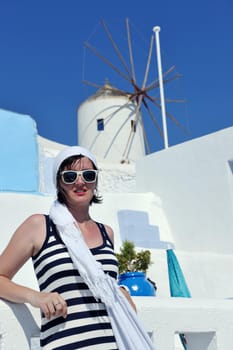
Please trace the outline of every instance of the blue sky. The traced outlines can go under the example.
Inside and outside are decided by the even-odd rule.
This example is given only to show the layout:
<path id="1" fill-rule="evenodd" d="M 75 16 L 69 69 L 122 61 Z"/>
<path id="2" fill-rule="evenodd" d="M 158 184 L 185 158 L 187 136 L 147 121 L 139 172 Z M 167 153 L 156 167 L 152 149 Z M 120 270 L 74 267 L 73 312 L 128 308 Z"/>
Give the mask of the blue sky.
<path id="1" fill-rule="evenodd" d="M 37 123 L 38 133 L 42 136 L 58 142 L 70 145 L 77 144 L 77 108 L 86 98 L 94 93 L 95 89 L 82 83 L 83 78 L 102 85 L 106 78 L 117 87 L 129 90 L 130 86 L 97 57 L 84 48 L 84 42 L 88 41 L 121 68 L 120 63 L 111 51 L 110 44 L 99 22 L 104 19 L 123 55 L 127 58 L 125 20 L 129 17 L 137 80 L 140 86 L 143 80 L 150 39 L 153 34 L 152 29 L 157 25 L 161 27 L 160 38 L 163 71 L 175 65 L 174 73 L 180 73 L 182 77 L 169 83 L 165 88 L 165 97 L 186 100 L 182 104 L 166 103 L 166 109 L 184 126 L 189 130 L 187 135 L 168 120 L 168 135 L 170 146 L 175 144 L 214 132 L 233 125 L 232 104 L 233 80 L 233 5 L 232 0 L 199 0 L 195 1 L 145 0 L 139 3 L 128 0 L 109 1 L 47 0 L 36 1 L 30 0 L 1 0 L 0 5 L 0 108 L 30 115 Z M 161 149 L 164 145 L 157 131 L 150 123 L 150 117 L 143 116 L 152 152 Z M 152 80 L 157 78 L 155 52 L 149 76 Z M 161 114 L 158 108 L 155 112 L 157 120 L 161 125 Z M 152 93 L 158 96 L 158 90 Z"/>

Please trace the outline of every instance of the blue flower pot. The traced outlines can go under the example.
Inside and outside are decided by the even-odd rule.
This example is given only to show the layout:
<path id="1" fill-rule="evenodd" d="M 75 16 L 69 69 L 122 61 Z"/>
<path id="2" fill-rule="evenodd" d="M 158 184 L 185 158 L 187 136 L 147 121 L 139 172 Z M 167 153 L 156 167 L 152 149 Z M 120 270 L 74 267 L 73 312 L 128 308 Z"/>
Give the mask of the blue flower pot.
<path id="1" fill-rule="evenodd" d="M 155 296 L 156 294 L 155 286 L 146 278 L 146 274 L 143 272 L 127 272 L 119 275 L 118 282 L 119 285 L 124 285 L 128 287 L 130 292 L 131 296 Z"/>

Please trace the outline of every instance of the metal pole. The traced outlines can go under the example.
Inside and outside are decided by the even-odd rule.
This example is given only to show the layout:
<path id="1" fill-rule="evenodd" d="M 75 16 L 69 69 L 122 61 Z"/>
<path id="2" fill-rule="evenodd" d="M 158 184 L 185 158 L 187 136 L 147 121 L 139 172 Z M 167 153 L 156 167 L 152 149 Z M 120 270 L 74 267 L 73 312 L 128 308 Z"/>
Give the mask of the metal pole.
<path id="1" fill-rule="evenodd" d="M 153 31 L 155 34 L 156 45 L 157 53 L 157 57 L 158 73 L 159 77 L 160 95 L 161 104 L 162 118 L 163 127 L 164 145 L 165 149 L 169 148 L 168 147 L 168 139 L 167 132 L 166 115 L 165 105 L 164 92 L 163 83 L 162 66 L 161 62 L 160 43 L 159 36 L 160 28 L 159 26 L 155 26 L 153 29 Z"/>

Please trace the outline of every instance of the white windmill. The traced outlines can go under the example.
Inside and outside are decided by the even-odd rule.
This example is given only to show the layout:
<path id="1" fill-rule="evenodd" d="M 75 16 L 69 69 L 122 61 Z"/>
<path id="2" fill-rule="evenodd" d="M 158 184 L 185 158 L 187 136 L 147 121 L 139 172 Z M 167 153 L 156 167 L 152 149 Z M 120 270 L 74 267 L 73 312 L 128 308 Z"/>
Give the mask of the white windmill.
<path id="1" fill-rule="evenodd" d="M 163 139 L 166 136 L 155 117 L 151 106 L 156 107 L 163 112 L 164 108 L 161 92 L 161 83 L 165 84 L 181 76 L 179 74 L 175 74 L 169 77 L 169 73 L 173 73 L 175 66 L 170 67 L 165 73 L 159 75 L 159 79 L 154 79 L 149 83 L 147 83 L 149 75 L 155 38 L 158 32 L 151 36 L 149 49 L 143 81 L 140 86 L 136 80 L 129 22 L 126 18 L 127 41 L 129 56 L 129 64 L 126 63 L 105 22 L 101 22 L 107 37 L 124 70 L 120 69 L 109 60 L 104 57 L 99 51 L 88 42 L 85 43 L 85 47 L 92 52 L 105 63 L 130 85 L 129 91 L 112 86 L 110 81 L 103 86 L 84 80 L 85 83 L 98 88 L 96 92 L 80 105 L 78 109 L 78 139 L 80 144 L 89 148 L 100 158 L 113 162 L 122 163 L 128 163 L 133 162 L 140 157 L 151 152 L 144 125 L 143 115 L 147 114 Z M 166 112 L 166 117 L 171 119 L 176 125 L 184 129 L 180 123 L 170 113 Z M 160 97 L 155 97 L 152 93 L 153 90 L 160 88 Z M 184 102 L 183 100 L 171 99 L 165 99 L 166 102 Z"/>

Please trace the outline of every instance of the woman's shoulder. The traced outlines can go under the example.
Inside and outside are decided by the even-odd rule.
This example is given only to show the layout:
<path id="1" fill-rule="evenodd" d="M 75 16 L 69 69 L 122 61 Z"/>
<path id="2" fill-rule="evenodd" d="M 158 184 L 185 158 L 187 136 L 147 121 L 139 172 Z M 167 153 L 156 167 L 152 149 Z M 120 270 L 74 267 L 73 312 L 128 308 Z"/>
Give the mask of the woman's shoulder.
<path id="1" fill-rule="evenodd" d="M 40 222 L 44 220 L 45 220 L 45 214 L 37 213 L 33 214 L 31 214 L 27 219 L 32 221 L 35 222 Z"/>
<path id="2" fill-rule="evenodd" d="M 108 236 L 110 239 L 113 244 L 114 242 L 114 233 L 113 229 L 108 225 L 104 224 L 103 225 L 106 231 Z"/>
<path id="3" fill-rule="evenodd" d="M 16 236 L 23 236 L 28 239 L 31 239 L 32 241 L 37 240 L 37 237 L 45 232 L 46 226 L 45 216 L 42 214 L 32 214 L 25 219 L 17 229 L 15 233 Z"/>
<path id="4" fill-rule="evenodd" d="M 25 220 L 22 225 L 29 226 L 33 226 L 33 228 L 40 227 L 40 226 L 45 224 L 45 215 L 43 214 L 33 214 L 29 216 L 25 219 Z"/>
<path id="5" fill-rule="evenodd" d="M 31 255 L 35 255 L 41 248 L 43 244 L 46 237 L 46 219 L 45 215 L 41 214 L 32 214 L 26 219 L 22 225 L 21 230 L 28 236 L 28 240 L 30 240 L 32 244 L 33 248 L 33 254 Z"/>

